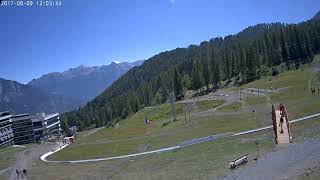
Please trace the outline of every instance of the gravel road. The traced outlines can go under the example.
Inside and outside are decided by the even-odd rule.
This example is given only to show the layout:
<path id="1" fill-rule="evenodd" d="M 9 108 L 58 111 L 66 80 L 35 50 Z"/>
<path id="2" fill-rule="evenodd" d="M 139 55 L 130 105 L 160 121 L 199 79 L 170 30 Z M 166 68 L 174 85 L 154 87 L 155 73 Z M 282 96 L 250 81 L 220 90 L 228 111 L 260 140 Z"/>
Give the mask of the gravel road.
<path id="1" fill-rule="evenodd" d="M 37 145 L 36 146 L 21 152 L 16 155 L 16 159 L 15 164 L 14 164 L 10 167 L 11 175 L 9 178 L 10 180 L 14 180 L 19 179 L 17 178 L 16 169 L 17 169 L 21 170 L 26 169 L 28 173 L 32 168 L 32 165 L 34 161 L 39 160 L 40 155 L 52 149 L 55 145 L 54 145 L 50 143 L 45 143 L 47 144 Z M 23 178 L 25 179 L 27 179 L 28 178 Z M 22 179 L 22 178 L 18 178 L 20 179 Z"/>
<path id="2" fill-rule="evenodd" d="M 283 145 L 279 145 L 277 151 L 269 153 L 255 163 L 251 164 L 246 167 L 244 166 L 235 171 L 231 174 L 223 178 L 228 180 L 241 179 L 245 180 L 252 179 L 294 179 L 301 174 L 303 174 L 307 169 L 315 166 L 320 160 L 320 155 L 319 151 L 320 147 L 320 138 L 316 139 L 312 139 L 298 144 L 291 144 L 287 147 L 283 147 Z"/>

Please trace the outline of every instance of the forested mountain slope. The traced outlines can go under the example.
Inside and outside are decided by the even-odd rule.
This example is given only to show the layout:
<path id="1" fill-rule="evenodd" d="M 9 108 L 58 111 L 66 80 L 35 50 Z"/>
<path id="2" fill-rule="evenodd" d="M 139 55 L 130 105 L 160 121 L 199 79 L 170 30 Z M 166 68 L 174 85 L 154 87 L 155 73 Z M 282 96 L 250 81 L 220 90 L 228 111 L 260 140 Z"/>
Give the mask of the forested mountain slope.
<path id="1" fill-rule="evenodd" d="M 198 89 L 202 87 L 209 87 L 210 84 L 217 86 L 219 82 L 233 78 L 239 83 L 245 83 L 259 78 L 269 72 L 270 68 L 277 65 L 281 65 L 288 68 L 293 67 L 297 67 L 302 63 L 306 63 L 310 61 L 314 54 L 320 52 L 320 22 L 314 19 L 309 21 L 298 24 L 261 24 L 250 27 L 235 35 L 227 36 L 223 38 L 216 38 L 200 43 L 200 45 L 191 45 L 187 48 L 178 48 L 174 50 L 160 53 L 148 59 L 143 65 L 133 68 L 115 82 L 101 94 L 82 108 L 75 111 L 69 112 L 63 115 L 63 119 L 71 125 L 78 125 L 82 129 L 90 127 L 98 127 L 104 125 L 108 125 L 137 111 L 142 107 L 165 102 L 169 96 L 169 92 L 173 91 L 177 97 L 187 89 Z"/>
<path id="2" fill-rule="evenodd" d="M 75 104 L 80 103 L 72 99 L 58 95 L 50 95 L 37 88 L 33 86 L 21 84 L 17 82 L 3 79 L 0 78 L 0 111 L 10 111 L 17 114 L 22 113 L 35 113 L 44 112 L 48 113 L 59 112 L 64 112 L 76 108 Z"/>
<path id="3" fill-rule="evenodd" d="M 95 97 L 101 93 L 110 85 L 123 74 L 131 68 L 140 65 L 144 62 L 142 60 L 131 63 L 127 62 L 116 63 L 114 62 L 108 65 L 88 67 L 82 65 L 78 67 L 67 70 L 63 72 L 57 72 L 51 73 L 44 75 L 37 79 L 34 79 L 27 84 L 34 86 L 51 95 L 60 95 L 71 98 L 76 100 L 81 103 L 76 105 L 76 107 L 87 102 Z"/>

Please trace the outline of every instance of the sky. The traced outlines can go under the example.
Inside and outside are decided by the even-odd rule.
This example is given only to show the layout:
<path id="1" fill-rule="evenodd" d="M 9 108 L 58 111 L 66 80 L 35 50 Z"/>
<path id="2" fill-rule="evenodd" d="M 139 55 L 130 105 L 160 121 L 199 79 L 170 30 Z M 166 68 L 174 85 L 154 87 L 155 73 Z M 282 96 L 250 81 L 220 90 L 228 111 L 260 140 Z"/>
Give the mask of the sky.
<path id="1" fill-rule="evenodd" d="M 62 6 L 46 7 L 33 5 L 32 7 L 0 6 L 0 78 L 26 83 L 34 78 L 38 78 L 42 75 L 52 72 L 61 72 L 82 65 L 91 66 L 108 64 L 113 61 L 128 62 L 149 58 L 160 52 L 199 43 L 212 38 L 236 33 L 251 25 L 271 22 L 298 23 L 312 18 L 320 9 L 320 0 L 270 0 L 266 1 L 248 0 L 130 0 L 62 0 Z"/>

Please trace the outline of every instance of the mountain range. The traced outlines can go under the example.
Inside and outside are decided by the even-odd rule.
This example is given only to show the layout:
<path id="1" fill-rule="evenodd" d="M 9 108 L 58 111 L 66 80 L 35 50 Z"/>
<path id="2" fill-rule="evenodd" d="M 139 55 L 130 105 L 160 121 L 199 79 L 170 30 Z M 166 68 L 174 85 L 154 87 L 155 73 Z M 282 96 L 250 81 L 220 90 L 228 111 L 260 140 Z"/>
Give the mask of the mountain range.
<path id="1" fill-rule="evenodd" d="M 56 112 L 60 112 L 65 110 L 69 110 L 74 108 L 81 102 L 78 102 L 73 99 L 69 98 L 59 95 L 51 95 L 33 86 L 27 85 L 22 84 L 15 81 L 7 80 L 0 78 L 0 111 L 9 111 L 13 113 L 26 113 L 49 112 L 49 113 Z"/>
<path id="2" fill-rule="evenodd" d="M 119 63 L 113 62 L 108 65 L 99 66 L 87 67 L 83 65 L 68 70 L 61 73 L 57 72 L 51 73 L 44 75 L 37 79 L 34 79 L 27 84 L 33 86 L 34 86 L 52 95 L 61 95 L 72 98 L 83 103 L 89 101 L 102 92 L 115 80 L 130 69 L 135 66 L 141 65 L 143 61 L 141 60 L 131 63 L 125 62 Z"/>
<path id="3" fill-rule="evenodd" d="M 273 74 L 280 65 L 284 66 L 288 69 L 297 69 L 301 65 L 312 61 L 314 54 L 320 53 L 320 29 L 319 12 L 312 19 L 296 24 L 274 23 L 267 23 L 251 26 L 236 34 L 223 37 L 218 37 L 202 42 L 198 45 L 191 45 L 186 48 L 177 48 L 173 50 L 160 53 L 146 60 L 141 66 L 130 69 L 127 73 L 117 80 L 101 94 L 81 108 L 63 114 L 62 120 L 71 126 L 76 125 L 81 130 L 87 129 L 93 127 L 110 126 L 147 106 L 157 105 L 168 101 L 172 91 L 177 99 L 182 99 L 186 90 L 193 90 L 200 93 L 195 94 L 202 94 L 220 86 L 221 82 L 231 82 L 234 84 L 242 84 Z"/>
<path id="4" fill-rule="evenodd" d="M 54 112 L 65 112 L 79 107 L 98 95 L 109 86 L 118 78 L 134 66 L 138 66 L 142 64 L 144 60 L 140 60 L 132 63 L 126 62 L 116 63 L 118 62 L 113 62 L 108 65 L 97 66 L 89 67 L 82 65 L 75 68 L 71 68 L 63 72 L 55 72 L 44 75 L 39 78 L 33 80 L 26 84 L 22 84 L 15 81 L 0 79 L 0 111 L 6 111 L 8 110 L 15 113 L 30 113 L 45 112 L 49 113 Z"/>
<path id="5" fill-rule="evenodd" d="M 318 13 L 317 12 L 313 18 L 314 20 L 318 20 L 319 22 L 320 18 L 320 10 Z"/>
<path id="6" fill-rule="evenodd" d="M 273 67 L 282 64 L 297 66 L 310 60 L 312 55 L 320 52 L 320 22 L 320 11 L 311 20 L 297 24 L 285 24 L 281 23 L 261 24 L 251 26 L 236 34 L 223 37 L 219 37 L 202 42 L 198 45 L 191 45 L 186 48 L 178 48 L 170 51 L 162 52 L 145 61 L 137 61 L 133 63 L 118 63 L 114 62 L 108 65 L 89 67 L 81 66 L 61 72 L 49 73 L 24 85 L 17 82 L 0 79 L 0 111 L 8 110 L 19 113 L 50 112 L 63 112 L 74 110 L 64 114 L 63 119 L 72 125 L 78 125 L 82 130 L 87 127 L 109 125 L 137 111 L 145 106 L 162 103 L 168 100 L 169 92 L 174 91 L 176 95 L 182 94 L 182 89 L 192 89 L 197 90 L 209 84 L 216 85 L 218 82 L 233 78 L 237 79 L 241 84 L 258 78 Z"/>

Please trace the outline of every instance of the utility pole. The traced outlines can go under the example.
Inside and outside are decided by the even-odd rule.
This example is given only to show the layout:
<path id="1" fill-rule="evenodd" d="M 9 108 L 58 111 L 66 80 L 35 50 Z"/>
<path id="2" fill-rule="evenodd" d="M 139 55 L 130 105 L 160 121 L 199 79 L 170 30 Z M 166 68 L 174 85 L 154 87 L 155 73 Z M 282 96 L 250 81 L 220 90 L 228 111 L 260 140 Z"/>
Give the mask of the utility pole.
<path id="1" fill-rule="evenodd" d="M 188 108 L 188 113 L 189 123 L 191 119 L 190 118 L 191 105 L 192 107 L 193 103 L 192 103 L 191 103 Z"/>
<path id="2" fill-rule="evenodd" d="M 255 118 L 255 110 L 254 109 L 252 110 L 253 116 L 252 115 L 253 121 L 256 119 L 257 119 L 256 123 L 256 127 L 259 128 L 258 120 L 259 119 Z"/>
<path id="3" fill-rule="evenodd" d="M 187 101 L 186 104 L 183 109 L 184 109 L 185 117 L 184 122 L 186 125 L 187 121 L 187 114 L 189 110 L 189 104 Z"/>
<path id="4" fill-rule="evenodd" d="M 257 153 L 258 153 L 256 158 L 253 160 L 258 160 L 258 159 L 260 156 L 259 143 L 256 139 L 255 144 L 257 148 Z"/>
<path id="5" fill-rule="evenodd" d="M 253 160 L 258 160 L 258 159 L 260 156 L 259 143 L 257 139 L 254 141 L 254 142 L 257 148 L 257 155 L 255 159 Z M 255 110 L 254 109 L 252 110 L 253 116 L 252 117 L 254 122 L 255 118 Z M 259 128 L 258 118 L 256 118 L 256 127 Z"/>
<path id="6" fill-rule="evenodd" d="M 172 111 L 173 117 L 173 121 L 176 121 L 176 117 L 175 113 L 174 102 L 175 101 L 174 92 L 170 93 L 170 99 Z"/>

